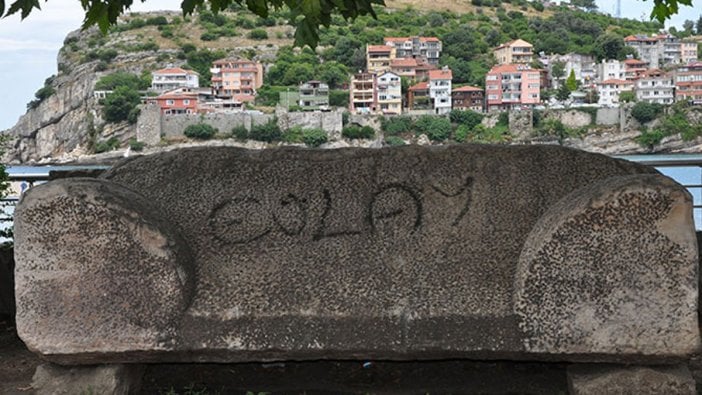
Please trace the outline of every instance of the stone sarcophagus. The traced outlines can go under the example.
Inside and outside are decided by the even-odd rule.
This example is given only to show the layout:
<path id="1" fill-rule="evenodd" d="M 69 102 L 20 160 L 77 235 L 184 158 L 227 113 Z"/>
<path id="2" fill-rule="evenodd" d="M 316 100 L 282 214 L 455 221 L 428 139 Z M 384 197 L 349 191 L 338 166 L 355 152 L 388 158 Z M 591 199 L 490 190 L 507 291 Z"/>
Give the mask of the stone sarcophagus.
<path id="1" fill-rule="evenodd" d="M 179 361 L 218 362 L 320 359 L 367 359 L 505 358 L 580 361 L 663 361 L 688 355 L 698 349 L 697 296 L 697 250 L 689 195 L 684 188 L 652 169 L 629 162 L 557 147 L 452 146 L 427 148 L 413 147 L 373 150 L 350 149 L 323 151 L 295 149 L 252 151 L 229 148 L 190 149 L 126 160 L 99 179 L 65 179 L 32 188 L 15 211 L 17 328 L 29 348 L 59 363 Z"/>

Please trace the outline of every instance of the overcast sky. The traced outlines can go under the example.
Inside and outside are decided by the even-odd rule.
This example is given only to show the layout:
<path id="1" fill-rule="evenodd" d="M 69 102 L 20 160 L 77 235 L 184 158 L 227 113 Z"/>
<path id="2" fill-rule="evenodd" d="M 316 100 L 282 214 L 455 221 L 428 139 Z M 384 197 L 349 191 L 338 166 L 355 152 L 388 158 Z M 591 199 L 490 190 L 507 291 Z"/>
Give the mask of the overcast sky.
<path id="1" fill-rule="evenodd" d="M 45 79 L 57 72 L 56 56 L 68 32 L 79 28 L 83 18 L 83 11 L 78 0 L 52 0 L 45 2 L 41 1 L 42 11 L 32 13 L 25 21 L 20 21 L 17 15 L 0 20 L 0 95 L 0 130 L 10 128 L 25 111 L 27 102 L 33 99 L 34 92 L 42 86 Z M 638 19 L 647 19 L 652 6 L 652 1 L 645 2 L 640 0 L 621 0 L 622 17 Z M 180 0 L 148 0 L 143 4 L 137 1 L 131 11 L 168 10 L 179 9 Z M 702 12 L 702 8 L 695 9 L 685 6 L 672 21 L 672 25 L 680 26 L 685 19 L 697 20 Z M 596 0 L 602 12 L 614 13 L 616 2 L 611 0 Z M 702 0 L 695 0 L 698 4 Z M 12 3 L 8 0 L 6 4 Z"/>

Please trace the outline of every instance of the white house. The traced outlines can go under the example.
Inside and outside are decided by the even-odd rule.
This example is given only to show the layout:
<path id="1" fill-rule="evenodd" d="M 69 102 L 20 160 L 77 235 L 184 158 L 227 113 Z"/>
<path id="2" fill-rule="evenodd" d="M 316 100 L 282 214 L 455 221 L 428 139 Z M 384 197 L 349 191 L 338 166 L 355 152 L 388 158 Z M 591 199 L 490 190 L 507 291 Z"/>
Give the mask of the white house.
<path id="1" fill-rule="evenodd" d="M 400 114 L 402 110 L 402 102 L 401 79 L 399 75 L 392 72 L 386 72 L 381 74 L 377 78 L 377 104 L 380 111 L 385 114 Z"/>
<path id="2" fill-rule="evenodd" d="M 612 107 L 619 107 L 619 97 L 622 92 L 632 91 L 634 82 L 620 79 L 608 79 L 601 82 L 597 83 L 597 88 L 599 96 L 598 104 L 601 106 Z"/>
<path id="3" fill-rule="evenodd" d="M 675 85 L 673 75 L 665 72 L 659 69 L 651 69 L 642 74 L 635 83 L 635 87 L 636 97 L 638 101 L 643 101 L 651 103 L 670 104 L 674 103 L 675 93 Z"/>
<path id="4" fill-rule="evenodd" d="M 447 67 L 443 67 L 441 70 L 429 70 L 429 95 L 434 103 L 434 109 L 436 114 L 446 114 L 450 112 L 452 108 L 452 101 L 451 97 L 452 91 L 452 71 Z"/>
<path id="5" fill-rule="evenodd" d="M 169 67 L 152 72 L 152 79 L 151 90 L 162 92 L 182 88 L 199 88 L 199 75 L 195 71 L 183 69 L 179 67 Z"/>

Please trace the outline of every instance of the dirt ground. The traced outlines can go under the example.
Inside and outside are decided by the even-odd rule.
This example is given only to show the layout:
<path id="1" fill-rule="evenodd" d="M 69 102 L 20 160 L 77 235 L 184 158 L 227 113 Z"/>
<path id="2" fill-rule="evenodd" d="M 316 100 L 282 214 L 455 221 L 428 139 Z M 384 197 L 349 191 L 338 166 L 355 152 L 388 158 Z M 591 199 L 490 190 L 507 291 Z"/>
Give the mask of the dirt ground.
<path id="1" fill-rule="evenodd" d="M 24 395 L 34 393 L 31 389 L 31 380 L 36 367 L 41 361 L 37 356 L 29 351 L 17 336 L 15 328 L 8 316 L 0 316 L 0 394 L 5 395 L 15 395 L 20 394 Z"/>

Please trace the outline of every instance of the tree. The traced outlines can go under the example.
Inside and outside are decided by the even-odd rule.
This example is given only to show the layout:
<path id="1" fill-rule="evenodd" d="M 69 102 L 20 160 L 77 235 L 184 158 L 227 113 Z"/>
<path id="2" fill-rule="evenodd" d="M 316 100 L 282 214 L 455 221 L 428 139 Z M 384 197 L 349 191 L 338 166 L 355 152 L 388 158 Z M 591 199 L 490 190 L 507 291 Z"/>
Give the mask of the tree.
<path id="1" fill-rule="evenodd" d="M 128 120 L 132 123 L 136 120 L 133 114 L 138 110 L 137 106 L 142 102 L 138 91 L 128 86 L 119 86 L 110 94 L 104 99 L 104 117 L 107 122 L 119 122 Z"/>
<path id="2" fill-rule="evenodd" d="M 702 15 L 700 15 L 700 16 L 696 23 L 696 30 L 698 35 L 702 34 Z"/>
<path id="3" fill-rule="evenodd" d="M 578 86 L 574 71 L 575 70 L 571 69 L 569 76 L 567 79 L 565 84 L 569 91 L 572 92 L 576 90 Z"/>
<path id="4" fill-rule="evenodd" d="M 556 99 L 560 101 L 564 101 L 568 99 L 570 96 L 571 91 L 569 89 L 567 85 L 568 84 L 562 84 L 556 91 L 555 95 Z"/>
<path id="5" fill-rule="evenodd" d="M 611 33 L 607 33 L 597 38 L 593 50 L 595 56 L 597 56 L 598 60 L 616 59 L 623 60 L 626 56 L 624 41 L 622 37 Z"/>
<path id="6" fill-rule="evenodd" d="M 619 102 L 624 103 L 636 102 L 636 98 L 634 92 L 630 91 L 624 91 L 626 92 L 621 92 L 619 96 Z"/>
<path id="7" fill-rule="evenodd" d="M 552 65 L 551 69 L 551 73 L 552 77 L 556 79 L 557 81 L 561 79 L 565 76 L 565 63 L 561 61 L 555 61 Z"/>
<path id="8" fill-rule="evenodd" d="M 208 8 L 215 13 L 226 10 L 231 7 L 247 8 L 255 14 L 263 18 L 268 18 L 270 9 L 277 10 L 286 6 L 290 9 L 289 18 L 296 27 L 295 34 L 295 45 L 316 47 L 319 42 L 319 31 L 321 26 L 329 27 L 332 20 L 332 15 L 339 14 L 346 20 L 352 20 L 362 15 L 370 15 L 377 18 L 373 5 L 385 7 L 385 0 L 230 0 L 185 0 L 180 4 L 184 15 L 190 15 L 197 9 L 204 9 Z M 85 12 L 84 28 L 96 25 L 105 33 L 111 25 L 116 25 L 119 16 L 128 11 L 134 0 L 80 0 Z M 686 5 L 691 6 L 693 0 L 654 0 L 651 19 L 657 19 L 661 24 L 679 11 L 679 5 Z M 40 2 L 36 0 L 14 0 L 6 10 L 6 0 L 0 0 L 0 17 L 20 13 L 23 20 L 36 9 L 40 9 Z M 582 3 L 591 3 L 585 0 L 575 0 Z"/>
<path id="9" fill-rule="evenodd" d="M 694 34 L 695 23 L 691 20 L 686 20 L 683 22 L 684 36 L 689 36 Z"/>
<path id="10" fill-rule="evenodd" d="M 571 0 L 570 3 L 572 5 L 584 8 L 588 11 L 594 11 L 598 9 L 595 0 Z"/>

